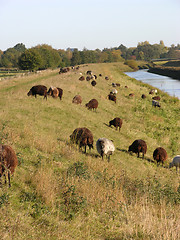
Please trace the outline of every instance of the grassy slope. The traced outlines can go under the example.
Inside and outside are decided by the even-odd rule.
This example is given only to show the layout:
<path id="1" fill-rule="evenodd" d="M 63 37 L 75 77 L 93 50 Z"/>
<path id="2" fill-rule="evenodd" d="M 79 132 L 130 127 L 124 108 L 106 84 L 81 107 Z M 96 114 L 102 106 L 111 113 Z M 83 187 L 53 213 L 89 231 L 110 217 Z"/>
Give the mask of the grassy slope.
<path id="1" fill-rule="evenodd" d="M 11 145 L 15 149 L 20 163 L 13 178 L 11 190 L 4 186 L 0 189 L 1 228 L 0 233 L 1 239 L 136 239 L 179 239 L 179 205 L 180 201 L 179 192 L 179 178 L 173 169 L 157 167 L 152 158 L 152 153 L 156 147 L 161 146 L 167 150 L 169 156 L 166 167 L 176 153 L 180 153 L 180 141 L 179 137 L 180 123 L 179 116 L 180 104 L 178 99 L 170 97 L 166 94 L 160 91 L 162 109 L 156 109 L 151 107 L 151 97 L 148 93 L 151 87 L 128 77 L 121 71 L 129 71 L 128 67 L 120 63 L 94 64 L 81 66 L 80 70 L 59 75 L 57 70 L 51 71 L 36 75 L 0 82 L 0 135 L 2 143 Z M 116 147 L 116 150 L 109 163 L 100 159 L 95 149 L 85 155 L 75 146 L 69 144 L 69 136 L 76 127 L 88 127 L 94 135 L 94 143 L 100 137 L 106 137 L 113 140 Z M 52 85 L 63 88 L 64 92 L 63 100 L 49 98 L 47 102 L 40 97 L 27 97 L 28 90 L 35 84 L 43 84 L 48 87 Z M 148 148 L 145 159 L 137 158 L 135 154 L 130 155 L 127 151 L 128 147 L 134 140 L 141 138 L 147 142 Z M 97 86 L 93 88 L 87 80 L 82 82 L 78 80 L 81 71 L 85 76 L 86 70 L 92 70 L 96 75 L 103 74 L 102 78 L 98 77 Z M 122 85 L 118 88 L 117 103 L 109 101 L 106 97 L 111 89 L 111 82 L 117 82 Z M 107 123 L 115 117 L 120 117 L 124 120 L 120 133 L 113 128 L 108 128 Z M 94 97 L 100 102 L 96 113 L 87 110 L 83 105 Z M 72 98 L 79 93 L 83 99 L 83 104 L 79 106 L 72 104 Z M 142 93 L 147 94 L 147 99 L 141 100 Z M 132 99 L 127 96 L 132 92 L 136 94 Z M 111 80 L 105 81 L 103 76 L 109 76 Z M 123 87 L 128 84 L 128 89 Z"/>

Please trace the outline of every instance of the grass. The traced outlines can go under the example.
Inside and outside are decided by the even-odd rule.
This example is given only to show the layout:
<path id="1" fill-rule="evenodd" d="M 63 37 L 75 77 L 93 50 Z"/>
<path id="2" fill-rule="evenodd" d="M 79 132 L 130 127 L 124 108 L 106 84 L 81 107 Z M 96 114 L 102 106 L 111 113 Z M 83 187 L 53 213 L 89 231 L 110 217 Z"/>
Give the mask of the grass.
<path id="1" fill-rule="evenodd" d="M 180 196 L 179 177 L 174 169 L 168 170 L 168 165 L 172 158 L 180 152 L 180 144 L 179 133 L 180 127 L 179 114 L 180 104 L 178 99 L 169 96 L 160 91 L 162 109 L 151 108 L 151 97 L 148 93 L 152 87 L 137 81 L 127 76 L 122 72 L 131 71 L 129 67 L 120 63 L 106 63 L 83 65 L 78 70 L 59 75 L 57 70 L 45 71 L 40 75 L 31 75 L 0 82 L 0 101 L 1 105 L 0 118 L 0 143 L 12 145 L 20 161 L 12 180 L 12 185 L 10 189 L 3 184 L 0 190 L 0 207 L 1 217 L 0 222 L 1 226 L 0 235 L 1 239 L 102 239 L 106 240 L 131 239 L 179 239 L 179 212 Z M 87 127 L 92 131 L 94 138 L 94 147 L 91 151 L 87 150 L 87 155 L 79 151 L 77 146 L 70 144 L 69 136 L 76 127 Z M 48 87 L 53 86 L 61 87 L 64 91 L 62 101 L 48 97 L 47 101 L 38 95 L 37 99 L 27 96 L 27 92 L 34 84 L 42 84 Z M 95 142 L 100 137 L 105 137 L 113 139 L 116 149 L 109 163 L 106 160 L 102 161 L 95 148 Z M 144 159 L 128 153 L 128 147 L 134 140 L 140 138 L 144 139 L 147 143 L 148 149 Z M 159 146 L 164 147 L 169 155 L 164 167 L 157 167 L 152 158 L 153 150 Z M 92 87 L 88 81 L 79 81 L 80 71 L 84 76 L 87 70 L 91 70 L 98 76 L 100 72 L 104 77 L 98 77 L 96 86 Z M 106 98 L 112 88 L 111 82 L 121 83 L 117 96 L 117 105 Z M 120 132 L 106 125 L 115 117 L 123 118 L 123 124 Z M 92 98 L 96 98 L 100 104 L 96 112 L 87 110 L 84 105 Z M 81 106 L 72 104 L 72 98 L 78 94 L 82 96 L 83 102 Z M 141 99 L 142 92 L 148 96 L 145 100 Z M 136 94 L 134 98 L 127 96 L 132 92 Z M 104 76 L 108 76 L 111 80 L 105 81 Z"/>

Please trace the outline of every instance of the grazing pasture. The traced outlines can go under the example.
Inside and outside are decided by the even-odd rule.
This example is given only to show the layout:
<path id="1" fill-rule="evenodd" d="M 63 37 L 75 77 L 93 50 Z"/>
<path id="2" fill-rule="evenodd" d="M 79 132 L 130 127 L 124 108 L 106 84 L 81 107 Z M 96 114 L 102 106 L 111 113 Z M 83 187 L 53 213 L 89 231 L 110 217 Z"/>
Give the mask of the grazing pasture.
<path id="1" fill-rule="evenodd" d="M 79 69 L 59 74 L 59 69 L 43 71 L 40 75 L 35 74 L 0 82 L 0 144 L 10 145 L 14 150 L 18 159 L 18 166 L 11 180 L 11 188 L 3 184 L 0 189 L 0 222 L 1 226 L 0 233 L 1 239 L 94 239 L 104 239 L 108 240 L 119 239 L 180 239 L 180 231 L 179 227 L 180 217 L 180 187 L 179 183 L 180 177 L 175 168 L 169 168 L 169 164 L 175 156 L 180 154 L 180 101 L 158 90 L 158 94 L 161 98 L 161 108 L 152 108 L 152 96 L 148 93 L 153 88 L 123 74 L 131 69 L 122 63 L 104 63 L 98 64 L 79 65 Z M 95 147 L 85 153 L 79 150 L 79 146 L 71 143 L 69 137 L 76 128 L 89 128 L 93 135 L 94 142 L 103 137 L 112 140 L 115 147 L 110 163 L 101 158 Z M 62 101 L 49 97 L 46 102 L 40 95 L 36 98 L 27 96 L 27 92 L 35 85 L 56 86 L 64 90 Z M 148 146 L 144 159 L 128 152 L 128 147 L 136 139 L 144 139 Z M 87 111 L 85 105 L 73 104 L 72 100 L 75 95 L 80 95 L 86 104 L 91 99 L 98 99 L 98 112 Z M 163 167 L 157 165 L 153 158 L 153 150 L 160 146 L 167 150 L 168 157 Z M 98 84 L 93 89 L 89 81 L 79 81 L 80 72 L 84 75 L 90 70 L 98 76 L 96 80 Z M 111 130 L 107 123 L 118 116 L 123 119 L 123 125 L 120 132 Z M 113 81 L 119 84 L 116 104 L 106 98 L 112 87 Z M 131 92 L 135 94 L 133 98 L 128 97 Z M 142 94 L 147 95 L 145 99 L 141 98 Z M 109 76 L 109 81 L 105 80 L 105 76 Z"/>

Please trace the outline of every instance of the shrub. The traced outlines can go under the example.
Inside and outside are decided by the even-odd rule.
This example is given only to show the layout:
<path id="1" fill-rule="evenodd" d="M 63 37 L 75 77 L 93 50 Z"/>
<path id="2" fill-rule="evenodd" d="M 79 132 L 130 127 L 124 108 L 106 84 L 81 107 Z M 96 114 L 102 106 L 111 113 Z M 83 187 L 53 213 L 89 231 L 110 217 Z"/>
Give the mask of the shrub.
<path id="1" fill-rule="evenodd" d="M 126 63 L 125 64 L 132 68 L 134 70 L 138 70 L 138 65 L 136 61 L 134 60 L 128 60 L 124 62 Z"/>

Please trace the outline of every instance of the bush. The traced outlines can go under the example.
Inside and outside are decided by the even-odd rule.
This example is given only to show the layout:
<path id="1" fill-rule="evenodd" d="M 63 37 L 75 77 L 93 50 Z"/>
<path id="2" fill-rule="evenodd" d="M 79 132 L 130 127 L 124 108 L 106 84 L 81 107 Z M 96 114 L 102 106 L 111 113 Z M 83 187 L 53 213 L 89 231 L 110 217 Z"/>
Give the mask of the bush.
<path id="1" fill-rule="evenodd" d="M 124 62 L 126 63 L 125 64 L 132 68 L 134 70 L 138 70 L 138 65 L 136 61 L 134 60 L 128 60 Z"/>

